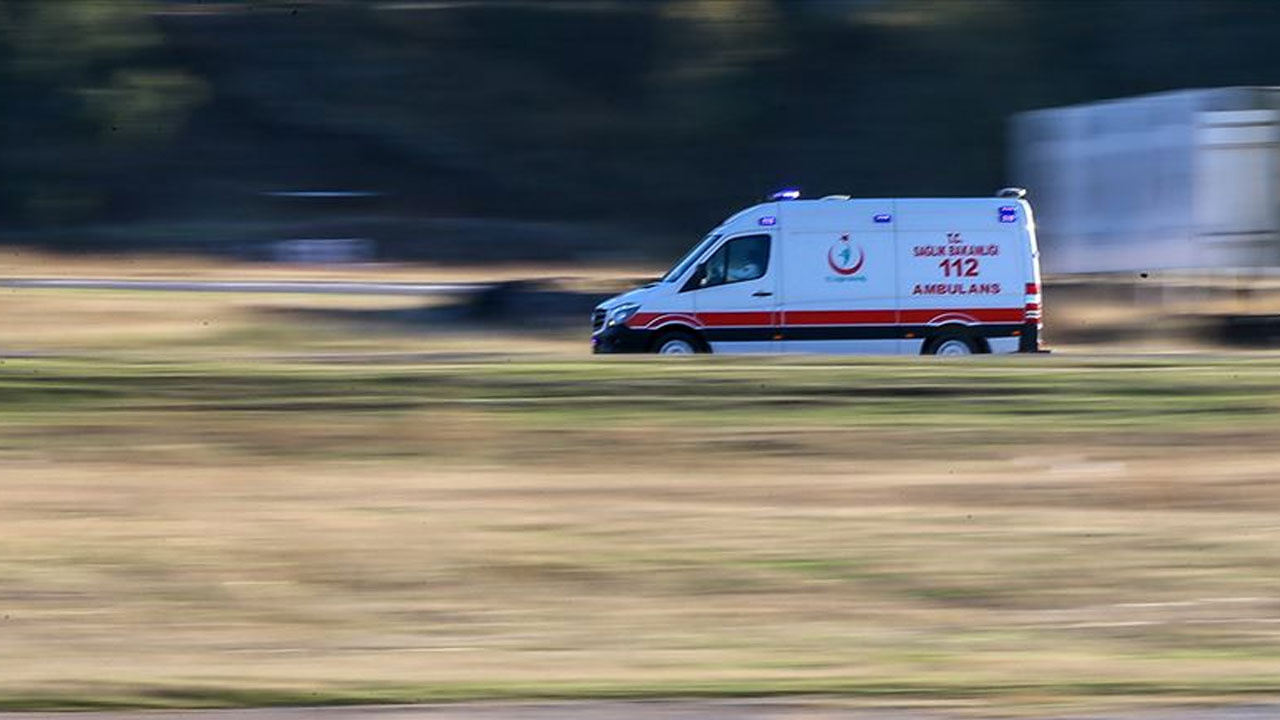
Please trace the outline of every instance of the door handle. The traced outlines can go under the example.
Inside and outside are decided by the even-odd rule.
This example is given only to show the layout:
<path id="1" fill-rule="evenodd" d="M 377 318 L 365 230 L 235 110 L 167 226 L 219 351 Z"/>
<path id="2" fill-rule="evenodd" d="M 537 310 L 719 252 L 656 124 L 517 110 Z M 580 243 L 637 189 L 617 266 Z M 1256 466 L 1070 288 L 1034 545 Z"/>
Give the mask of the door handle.
<path id="1" fill-rule="evenodd" d="M 752 293 L 752 297 L 768 297 L 773 295 L 773 293 L 768 291 L 759 291 Z"/>

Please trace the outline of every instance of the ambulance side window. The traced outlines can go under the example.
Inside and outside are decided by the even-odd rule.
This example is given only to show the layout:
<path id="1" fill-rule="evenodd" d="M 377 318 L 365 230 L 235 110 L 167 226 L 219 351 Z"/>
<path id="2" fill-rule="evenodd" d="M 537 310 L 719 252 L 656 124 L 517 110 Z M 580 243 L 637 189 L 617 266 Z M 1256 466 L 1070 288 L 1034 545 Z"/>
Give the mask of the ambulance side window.
<path id="1" fill-rule="evenodd" d="M 702 287 L 706 287 L 758 279 L 766 274 L 769 262 L 770 236 L 762 234 L 735 238 L 728 241 L 712 254 L 704 264 L 705 271 Z"/>

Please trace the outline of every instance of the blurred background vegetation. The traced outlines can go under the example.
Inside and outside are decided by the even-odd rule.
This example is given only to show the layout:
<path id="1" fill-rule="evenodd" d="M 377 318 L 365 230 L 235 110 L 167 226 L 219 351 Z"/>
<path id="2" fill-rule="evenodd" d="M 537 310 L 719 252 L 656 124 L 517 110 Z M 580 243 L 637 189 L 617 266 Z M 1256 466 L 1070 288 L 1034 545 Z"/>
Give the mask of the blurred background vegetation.
<path id="1" fill-rule="evenodd" d="M 0 0 L 0 241 L 73 249 L 166 247 L 240 253 L 259 242 L 287 237 L 372 237 L 381 255 L 443 260 L 662 257 L 771 188 L 796 184 L 810 193 L 872 195 L 985 194 L 1004 183 L 1004 122 L 1010 113 L 1033 108 L 1184 87 L 1273 84 L 1280 51 L 1273 39 L 1280 4 L 1249 1 L 1115 0 L 766 0 L 400 1 Z M 354 203 L 289 202 L 263 195 L 272 191 L 336 189 L 378 192 L 377 198 Z"/>

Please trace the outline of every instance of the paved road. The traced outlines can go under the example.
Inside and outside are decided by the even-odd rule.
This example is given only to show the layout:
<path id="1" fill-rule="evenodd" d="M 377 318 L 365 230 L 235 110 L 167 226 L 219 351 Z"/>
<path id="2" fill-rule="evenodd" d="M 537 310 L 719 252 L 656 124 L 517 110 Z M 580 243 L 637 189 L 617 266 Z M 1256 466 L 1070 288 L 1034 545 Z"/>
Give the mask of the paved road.
<path id="1" fill-rule="evenodd" d="M 470 293 L 489 287 L 489 283 L 423 283 L 389 282 L 293 281 L 163 281 L 96 278 L 63 279 L 55 278 L 0 278 L 0 287 L 14 288 L 128 290 L 202 292 L 249 292 L 272 293 L 389 295 L 409 295 L 413 296 Z"/>
<path id="2" fill-rule="evenodd" d="M 332 708 L 276 708 L 251 710 L 195 711 L 162 711 L 103 713 L 75 713 L 75 720 L 293 720 L 772 720 L 973 720 L 987 716 L 972 710 L 957 715 L 941 711 L 882 709 L 852 709 L 817 703 L 722 701 L 655 701 L 645 702 L 503 703 L 473 703 L 448 705 L 393 706 Z M 1118 713 L 1072 714 L 1044 716 L 1043 720 L 1231 720 L 1277 720 L 1280 716 L 1280 704 L 1187 708 Z M 66 714 L 43 713 L 4 713 L 3 720 L 66 720 Z"/>

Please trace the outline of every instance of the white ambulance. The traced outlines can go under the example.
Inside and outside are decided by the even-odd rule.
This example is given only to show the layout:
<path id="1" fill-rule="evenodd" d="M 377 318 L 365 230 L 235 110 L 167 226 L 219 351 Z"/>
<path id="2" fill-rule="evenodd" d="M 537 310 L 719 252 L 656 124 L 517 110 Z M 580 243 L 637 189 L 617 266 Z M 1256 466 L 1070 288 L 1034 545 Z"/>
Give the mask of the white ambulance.
<path id="1" fill-rule="evenodd" d="M 603 302 L 593 312 L 593 352 L 649 352 L 665 354 L 720 353 L 825 353 L 958 355 L 1041 351 L 1040 269 L 1032 213 L 1021 189 L 1009 187 L 992 198 L 916 199 L 853 199 L 841 195 L 803 201 L 793 190 L 775 194 L 770 201 L 739 212 L 707 235 L 660 280 Z"/>

